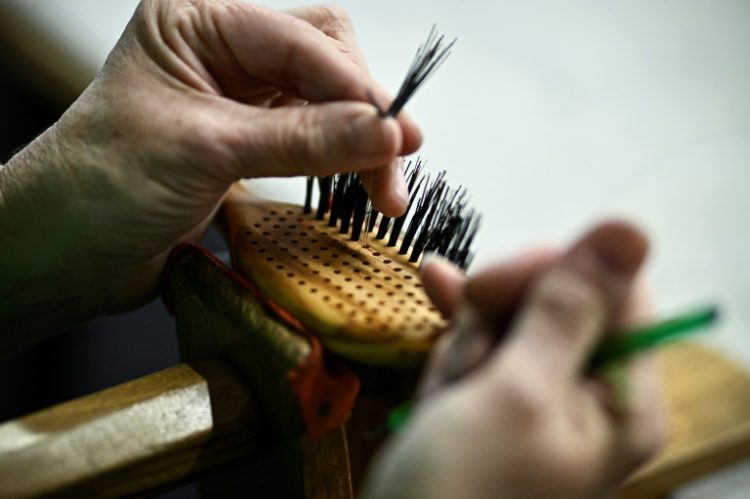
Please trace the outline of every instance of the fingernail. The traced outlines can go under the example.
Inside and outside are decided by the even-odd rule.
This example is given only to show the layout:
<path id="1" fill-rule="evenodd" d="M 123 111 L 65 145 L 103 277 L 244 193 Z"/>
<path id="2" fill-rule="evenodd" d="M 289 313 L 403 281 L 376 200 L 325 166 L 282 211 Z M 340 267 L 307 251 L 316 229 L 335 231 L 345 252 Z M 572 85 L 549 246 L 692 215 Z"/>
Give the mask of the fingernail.
<path id="1" fill-rule="evenodd" d="M 403 203 L 405 207 L 408 202 L 409 195 L 404 175 L 403 158 L 397 158 L 394 162 L 394 174 L 392 177 L 392 189 L 393 191 Z"/>
<path id="2" fill-rule="evenodd" d="M 647 253 L 648 243 L 644 235 L 634 227 L 625 223 L 610 223 L 604 225 L 595 231 L 593 240 L 595 243 L 593 248 L 597 257 L 603 264 L 617 272 L 625 274 L 633 274 L 642 263 Z"/>
<path id="3" fill-rule="evenodd" d="M 389 136 L 399 133 L 394 129 L 398 126 L 393 118 L 384 118 L 378 117 L 374 109 L 369 113 L 361 114 L 349 123 L 349 137 L 351 150 L 356 154 L 365 155 L 373 155 L 384 154 L 391 148 L 390 143 L 394 140 Z"/>

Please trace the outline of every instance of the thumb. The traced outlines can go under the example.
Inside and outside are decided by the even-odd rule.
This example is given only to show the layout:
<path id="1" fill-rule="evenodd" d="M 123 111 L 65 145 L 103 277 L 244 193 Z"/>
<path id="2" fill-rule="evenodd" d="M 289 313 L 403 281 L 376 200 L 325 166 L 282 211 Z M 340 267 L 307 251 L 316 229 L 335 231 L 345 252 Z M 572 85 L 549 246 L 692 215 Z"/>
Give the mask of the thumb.
<path id="1" fill-rule="evenodd" d="M 559 262 L 539 277 L 530 292 L 511 331 L 510 341 L 502 354 L 503 360 L 517 362 L 527 370 L 532 366 L 545 380 L 557 382 L 577 379 L 592 349 L 627 296 L 637 273 L 647 253 L 647 239 L 638 229 L 624 222 L 608 222 L 599 226 L 587 234 L 564 255 Z"/>
<path id="2" fill-rule="evenodd" d="M 391 117 L 380 117 L 371 105 L 354 102 L 333 102 L 271 109 L 260 109 L 237 105 L 241 112 L 233 113 L 226 134 L 230 152 L 234 155 L 232 180 L 247 177 L 314 175 L 329 175 L 340 172 L 374 169 L 391 163 L 402 148 L 402 131 L 398 122 Z"/>

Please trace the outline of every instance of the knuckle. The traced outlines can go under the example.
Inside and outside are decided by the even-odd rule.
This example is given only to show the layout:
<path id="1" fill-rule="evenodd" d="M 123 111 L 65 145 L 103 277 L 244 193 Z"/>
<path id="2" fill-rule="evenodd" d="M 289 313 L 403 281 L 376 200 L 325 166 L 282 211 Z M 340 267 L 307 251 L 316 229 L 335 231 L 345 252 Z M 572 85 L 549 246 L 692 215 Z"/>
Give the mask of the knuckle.
<path id="1" fill-rule="evenodd" d="M 352 23 L 351 18 L 346 10 L 342 6 L 334 4 L 323 4 L 318 7 L 320 16 L 322 21 L 321 24 L 324 28 L 325 31 L 339 32 L 343 32 L 347 33 L 351 31 L 352 27 Z"/>
<path id="2" fill-rule="evenodd" d="M 331 148 L 323 129 L 323 125 L 314 113 L 303 112 L 292 113 L 293 117 L 289 121 L 287 126 L 283 128 L 282 148 L 288 150 L 290 154 L 290 160 L 295 164 L 303 164 L 316 163 L 318 158 L 327 157 L 331 152 Z"/>
<path id="3" fill-rule="evenodd" d="M 603 297 L 594 285 L 575 273 L 562 269 L 556 269 L 551 271 L 539 281 L 534 291 L 534 298 L 535 306 L 545 318 L 563 327 L 565 331 L 577 332 L 590 329 L 600 324 L 606 314 L 606 309 Z"/>

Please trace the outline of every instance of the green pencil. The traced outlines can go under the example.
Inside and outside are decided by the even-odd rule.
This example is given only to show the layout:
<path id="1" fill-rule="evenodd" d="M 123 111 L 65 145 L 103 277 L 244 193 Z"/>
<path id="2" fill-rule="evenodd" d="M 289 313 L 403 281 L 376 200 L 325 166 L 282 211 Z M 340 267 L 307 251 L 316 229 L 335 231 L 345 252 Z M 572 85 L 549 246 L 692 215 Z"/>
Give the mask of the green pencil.
<path id="1" fill-rule="evenodd" d="M 612 363 L 632 356 L 638 353 L 650 350 L 660 345 L 674 341 L 705 328 L 714 323 L 719 315 L 717 306 L 705 306 L 657 323 L 633 329 L 617 335 L 607 337 L 593 353 L 587 365 L 586 372 L 592 372 Z M 384 427 L 390 430 L 394 430 L 405 425 L 415 401 L 408 400 L 395 408 L 391 411 Z"/>
<path id="2" fill-rule="evenodd" d="M 706 306 L 661 322 L 637 328 L 615 336 L 607 337 L 595 351 L 588 364 L 588 372 L 594 371 L 609 363 L 629 357 L 643 351 L 649 350 L 659 345 L 680 339 L 688 335 L 713 324 L 718 318 L 718 308 L 714 306 Z"/>

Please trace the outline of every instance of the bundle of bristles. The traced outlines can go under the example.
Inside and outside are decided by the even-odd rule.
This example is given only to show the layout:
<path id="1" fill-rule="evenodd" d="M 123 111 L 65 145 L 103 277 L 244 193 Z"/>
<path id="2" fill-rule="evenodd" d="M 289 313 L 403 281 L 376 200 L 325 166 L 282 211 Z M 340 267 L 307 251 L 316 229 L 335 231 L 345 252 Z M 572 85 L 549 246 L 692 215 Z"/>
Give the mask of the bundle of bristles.
<path id="1" fill-rule="evenodd" d="M 424 252 L 431 252 L 442 256 L 461 268 L 467 268 L 473 257 L 471 246 L 479 226 L 481 217 L 473 208 L 469 208 L 466 190 L 462 187 L 452 188 L 446 184 L 445 170 L 434 176 L 423 173 L 423 161 L 408 162 L 405 173 L 409 196 L 406 212 L 397 218 L 388 217 L 372 209 L 367 193 L 359 176 L 353 172 L 326 177 L 308 177 L 304 209 L 305 213 L 313 212 L 312 202 L 314 185 L 317 181 L 319 195 L 315 217 L 322 221 L 328 213 L 327 225 L 339 228 L 340 234 L 350 234 L 350 239 L 358 242 L 365 232 L 390 247 L 397 247 L 399 254 L 408 255 L 409 261 L 417 263 Z"/>
<path id="2" fill-rule="evenodd" d="M 442 171 L 434 177 L 423 174 L 423 164 L 419 159 L 407 165 L 405 172 L 409 195 L 407 211 L 400 217 L 392 218 L 373 211 L 366 191 L 359 175 L 352 173 L 340 174 L 328 177 L 308 177 L 304 211 L 311 214 L 314 183 L 318 184 L 320 193 L 315 217 L 321 221 L 330 210 L 328 225 L 335 228 L 338 224 L 340 234 L 351 234 L 351 239 L 358 241 L 363 234 L 369 240 L 369 234 L 378 226 L 373 239 L 385 241 L 388 247 L 397 247 L 400 254 L 409 256 L 409 261 L 417 263 L 424 252 L 433 252 L 444 257 L 463 269 L 467 268 L 473 257 L 471 245 L 479 226 L 480 216 L 472 209 L 467 209 L 467 191 L 461 187 L 454 189 L 449 187 L 445 180 L 446 171 Z M 444 39 L 433 26 L 426 41 L 419 48 L 395 99 L 387 109 L 381 109 L 371 96 L 371 101 L 381 116 L 395 117 L 416 91 L 445 60 L 456 40 L 444 45 Z"/>

